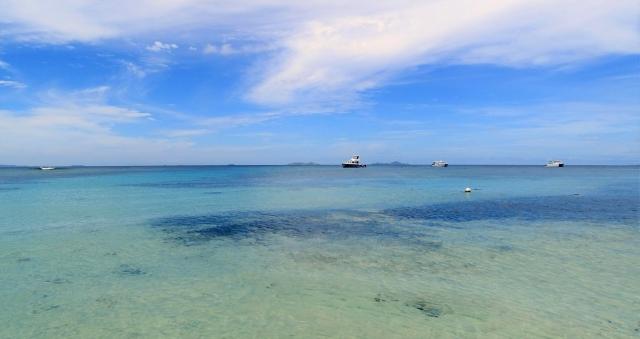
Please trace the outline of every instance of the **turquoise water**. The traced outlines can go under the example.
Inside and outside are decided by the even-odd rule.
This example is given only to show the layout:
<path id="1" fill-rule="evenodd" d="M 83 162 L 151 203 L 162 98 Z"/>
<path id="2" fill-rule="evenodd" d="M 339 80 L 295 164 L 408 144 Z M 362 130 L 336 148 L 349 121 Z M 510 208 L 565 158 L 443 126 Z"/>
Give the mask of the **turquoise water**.
<path id="1" fill-rule="evenodd" d="M 457 338 L 591 337 L 640 338 L 640 167 L 571 166 L 557 169 L 522 166 L 454 166 L 443 169 L 419 166 L 348 169 L 330 166 L 214 166 L 194 167 L 73 168 L 49 171 L 20 168 L 0 168 L 0 338 L 206 338 L 213 337 L 238 338 L 328 337 L 345 338 Z M 464 187 L 474 187 L 473 193 L 463 193 Z"/>

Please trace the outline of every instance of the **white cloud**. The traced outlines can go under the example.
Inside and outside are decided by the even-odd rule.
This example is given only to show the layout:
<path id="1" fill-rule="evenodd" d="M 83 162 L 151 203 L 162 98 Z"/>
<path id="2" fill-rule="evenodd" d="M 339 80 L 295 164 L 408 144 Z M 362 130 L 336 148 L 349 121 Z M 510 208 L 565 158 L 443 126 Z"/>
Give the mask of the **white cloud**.
<path id="1" fill-rule="evenodd" d="M 207 44 L 203 49 L 203 53 L 206 54 L 212 54 L 229 55 L 234 54 L 240 52 L 229 44 L 225 43 L 218 46 L 211 44 Z"/>
<path id="2" fill-rule="evenodd" d="M 142 79 L 152 74 L 162 72 L 168 70 L 174 62 L 170 58 L 163 54 L 158 53 L 154 53 L 150 55 L 146 55 L 138 60 L 134 61 L 124 60 L 120 61 L 127 73 L 135 78 Z"/>
<path id="3" fill-rule="evenodd" d="M 638 3 L 633 1 L 604 2 L 600 1 L 583 1 L 579 3 L 568 1 L 469 1 L 420 1 L 408 6 L 371 15 L 345 15 L 305 23 L 299 32 L 286 36 L 283 40 L 284 50 L 264 66 L 263 76 L 248 95 L 255 102 L 271 105 L 280 105 L 302 102 L 348 100 L 358 93 L 380 86 L 392 76 L 416 66 L 433 63 L 486 63 L 518 67 L 536 65 L 557 65 L 610 54 L 623 54 L 640 53 L 640 35 L 637 28 Z"/>
<path id="4" fill-rule="evenodd" d="M 119 123 L 131 123 L 136 121 L 152 119 L 152 114 L 125 107 L 118 106 L 107 103 L 107 99 L 111 89 L 107 86 L 99 86 L 71 92 L 63 92 L 51 90 L 41 95 L 41 103 L 28 111 L 20 113 L 20 117 L 26 118 L 33 123 L 38 123 L 42 125 L 63 126 L 74 128 L 82 128 L 100 130 Z"/>
<path id="5" fill-rule="evenodd" d="M 147 71 L 140 66 L 132 62 L 128 61 L 123 61 L 123 65 L 124 65 L 128 73 L 133 75 L 134 77 L 139 78 L 143 78 L 147 75 Z"/>
<path id="6" fill-rule="evenodd" d="M 203 49 L 203 53 L 206 54 L 212 54 L 216 53 L 218 49 L 217 46 L 211 44 L 207 44 Z"/>
<path id="7" fill-rule="evenodd" d="M 231 115 L 214 117 L 203 119 L 196 121 L 198 125 L 206 126 L 210 128 L 219 129 L 231 128 L 241 126 L 256 124 L 280 118 L 284 116 L 284 114 L 277 112 L 269 112 L 265 113 L 250 114 L 236 115 Z"/>
<path id="8" fill-rule="evenodd" d="M 0 147 L 0 156 L 8 163 L 28 165 L 49 164 L 61 165 L 78 164 L 143 164 L 151 158 L 159 161 L 163 160 L 162 154 L 172 154 L 179 155 L 186 150 L 190 149 L 190 145 L 186 143 L 173 143 L 160 139 L 137 138 L 120 136 L 108 128 L 79 115 L 73 114 L 66 110 L 43 108 L 32 111 L 27 115 L 0 111 L 0 128 L 3 132 L 3 141 Z M 171 158 L 166 160 L 171 163 Z"/>
<path id="9" fill-rule="evenodd" d="M 217 117 L 199 120 L 185 120 L 183 129 L 154 132 L 149 112 L 106 103 L 111 88 L 101 86 L 71 93 L 50 92 L 43 96 L 43 102 L 34 108 L 24 111 L 0 111 L 0 128 L 2 135 L 0 146 L 0 157 L 6 163 L 34 165 L 39 163 L 59 165 L 70 164 L 168 164 L 245 163 L 249 158 L 254 163 L 286 163 L 299 160 L 329 163 L 338 163 L 353 152 L 360 152 L 368 162 L 398 160 L 420 164 L 443 156 L 452 163 L 542 163 L 550 158 L 559 157 L 571 164 L 584 163 L 635 163 L 640 155 L 640 118 L 638 104 L 560 102 L 521 106 L 476 107 L 463 110 L 450 106 L 451 114 L 459 115 L 456 126 L 438 126 L 436 121 L 392 121 L 387 124 L 392 129 L 375 134 L 366 134 L 354 141 L 349 138 L 334 140 L 309 138 L 300 136 L 280 144 L 270 139 L 275 134 L 256 132 L 242 127 L 295 114 L 290 112 L 275 112 Z M 222 131 L 229 128 L 240 128 L 230 136 L 240 137 L 263 138 L 258 144 L 250 146 L 208 146 L 205 141 L 197 144 L 190 142 L 189 138 Z M 153 137 L 130 137 L 117 132 L 122 124 L 137 124 L 141 135 L 153 135 Z M 367 120 L 362 123 L 368 130 Z M 404 131 L 399 126 L 408 127 Z"/>
<path id="10" fill-rule="evenodd" d="M 209 0 L 146 0 L 138 1 L 116 0 L 111 1 L 85 0 L 60 0 L 55 2 L 44 2 L 36 0 L 0 0 L 0 22 L 5 24 L 4 34 L 8 34 L 23 40 L 35 40 L 48 43 L 64 43 L 70 41 L 83 41 L 90 42 L 106 39 L 146 36 L 166 36 L 173 37 L 182 32 L 202 32 L 202 36 L 209 36 L 213 33 L 228 32 L 254 32 L 259 25 L 264 31 L 273 31 L 278 19 L 293 18 L 292 14 L 297 10 L 309 8 L 309 5 L 283 1 L 261 0 L 251 0 L 239 3 L 213 1 Z"/>
<path id="11" fill-rule="evenodd" d="M 63 0 L 49 3 L 35 0 L 0 0 L 0 21 L 5 23 L 4 36 L 49 43 L 73 41 L 93 42 L 105 39 L 174 39 L 181 36 L 185 44 L 203 44 L 213 39 L 226 42 L 218 45 L 208 44 L 202 49 L 205 54 L 233 55 L 259 49 L 247 46 L 266 46 L 269 52 L 251 72 L 247 82 L 251 84 L 246 97 L 253 102 L 278 108 L 310 105 L 319 107 L 348 108 L 359 101 L 361 93 L 383 86 L 391 78 L 420 65 L 461 63 L 468 64 L 485 63 L 515 67 L 563 65 L 608 55 L 640 53 L 640 35 L 637 24 L 640 5 L 636 0 L 586 0 L 582 1 L 564 0 L 490 0 L 481 2 L 469 0 L 400 0 L 392 2 L 350 1 L 312 1 L 252 0 L 239 3 L 202 0 L 125 1 Z M 157 41 L 146 48 L 156 52 L 173 50 L 179 45 Z"/>
<path id="12" fill-rule="evenodd" d="M 6 164 L 31 165 L 53 164 L 58 166 L 75 164 L 98 165 L 142 165 L 165 164 L 203 164 L 246 163 L 246 159 L 259 159 L 270 147 L 266 145 L 252 146 L 198 146 L 186 140 L 160 137 L 133 137 L 123 135 L 111 128 L 112 124 L 138 121 L 148 115 L 132 110 L 113 106 L 87 107 L 77 105 L 65 107 L 53 107 L 43 106 L 24 112 L 0 111 L 0 129 L 2 133 L 2 143 L 0 143 L 0 156 Z M 172 137 L 189 136 L 195 133 L 186 131 L 178 132 Z"/>
<path id="13" fill-rule="evenodd" d="M 0 87 L 8 87 L 16 89 L 22 89 L 27 87 L 25 84 L 17 81 L 7 80 L 0 80 Z"/>
<path id="14" fill-rule="evenodd" d="M 122 136 L 113 130 L 118 125 L 150 121 L 152 114 L 134 109 L 105 103 L 110 88 L 104 86 L 72 92 L 62 92 L 50 91 L 42 96 L 42 102 L 33 108 L 23 111 L 0 111 L 0 129 L 2 133 L 3 141 L 0 145 L 0 155 L 7 163 L 24 164 L 31 164 L 35 161 L 54 164 L 72 164 L 76 163 L 96 164 L 141 163 L 164 152 L 177 152 L 192 147 L 186 142 L 171 142 L 161 139 Z"/>
<path id="15" fill-rule="evenodd" d="M 10 66 L 7 62 L 0 60 L 0 69 L 7 70 L 7 71 L 10 70 Z"/>
<path id="16" fill-rule="evenodd" d="M 147 50 L 155 52 L 168 51 L 179 48 L 178 47 L 178 45 L 171 43 L 164 43 L 159 41 L 155 41 L 153 44 L 146 47 Z"/>
<path id="17" fill-rule="evenodd" d="M 210 133 L 211 131 L 207 129 L 195 128 L 193 129 L 179 129 L 169 130 L 162 133 L 164 135 L 168 137 L 175 138 L 185 138 L 203 135 Z"/>
<path id="18" fill-rule="evenodd" d="M 66 127 L 74 129 L 89 131 L 99 131 L 109 129 L 112 124 L 129 123 L 150 118 L 151 114 L 131 109 L 116 106 L 106 105 L 86 105 L 78 103 L 67 103 L 67 104 L 55 106 L 40 106 L 18 115 L 17 119 L 32 125 L 37 125 L 45 128 L 54 127 Z"/>
<path id="19" fill-rule="evenodd" d="M 208 43 L 204 46 L 202 50 L 203 54 L 217 54 L 221 55 L 226 56 L 237 54 L 250 54 L 266 52 L 272 51 L 276 49 L 275 45 L 248 43 L 233 46 L 231 43 L 224 43 L 217 45 Z"/>

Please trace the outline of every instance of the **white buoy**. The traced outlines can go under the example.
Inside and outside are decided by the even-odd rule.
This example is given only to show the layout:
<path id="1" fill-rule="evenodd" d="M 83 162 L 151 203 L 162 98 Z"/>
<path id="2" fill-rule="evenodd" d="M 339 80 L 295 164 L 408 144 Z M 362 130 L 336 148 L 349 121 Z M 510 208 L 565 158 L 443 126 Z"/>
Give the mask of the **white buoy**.
<path id="1" fill-rule="evenodd" d="M 466 193 L 469 193 L 473 190 L 469 187 L 468 187 L 464 189 L 465 194 Z"/>

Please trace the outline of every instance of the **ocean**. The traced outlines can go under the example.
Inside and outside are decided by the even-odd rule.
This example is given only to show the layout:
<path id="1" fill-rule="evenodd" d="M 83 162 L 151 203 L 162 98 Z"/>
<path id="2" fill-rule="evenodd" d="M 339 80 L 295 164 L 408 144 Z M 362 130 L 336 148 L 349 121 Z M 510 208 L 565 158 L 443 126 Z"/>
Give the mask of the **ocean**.
<path id="1" fill-rule="evenodd" d="M 0 338 L 493 338 L 640 338 L 640 166 L 568 166 L 562 169 L 539 166 L 451 166 L 443 169 L 426 166 L 371 166 L 359 169 L 343 169 L 338 166 L 182 166 L 174 167 L 75 167 L 44 171 L 28 168 L 0 168 Z"/>

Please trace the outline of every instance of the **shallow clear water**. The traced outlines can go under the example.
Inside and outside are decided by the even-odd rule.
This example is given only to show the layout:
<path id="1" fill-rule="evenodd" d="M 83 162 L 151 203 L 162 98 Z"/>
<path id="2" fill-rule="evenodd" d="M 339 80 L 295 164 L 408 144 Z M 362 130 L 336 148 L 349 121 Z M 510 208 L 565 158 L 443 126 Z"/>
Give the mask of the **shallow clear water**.
<path id="1" fill-rule="evenodd" d="M 640 167 L 573 166 L 557 169 L 521 166 L 453 166 L 445 169 L 417 166 L 344 169 L 338 167 L 234 166 L 216 167 L 76 168 L 47 171 L 19 168 L 0 168 L 0 338 L 222 337 L 241 338 L 319 337 L 362 338 L 606 337 L 613 338 L 640 337 Z M 470 195 L 461 192 L 467 185 L 475 189 Z"/>

